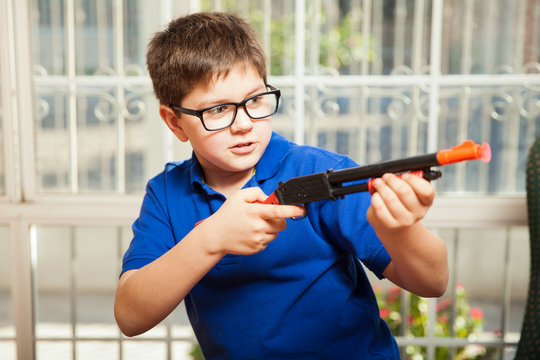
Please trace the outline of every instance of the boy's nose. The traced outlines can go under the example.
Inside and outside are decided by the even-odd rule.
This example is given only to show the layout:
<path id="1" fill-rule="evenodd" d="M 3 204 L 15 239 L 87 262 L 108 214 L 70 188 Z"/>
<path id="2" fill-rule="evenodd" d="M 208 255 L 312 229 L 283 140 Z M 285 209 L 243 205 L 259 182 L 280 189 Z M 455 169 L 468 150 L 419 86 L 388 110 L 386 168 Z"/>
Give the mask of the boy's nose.
<path id="1" fill-rule="evenodd" d="M 253 127 L 253 121 L 247 114 L 244 108 L 243 107 L 238 109 L 235 120 L 231 126 L 231 131 L 234 132 L 239 132 L 251 130 Z"/>

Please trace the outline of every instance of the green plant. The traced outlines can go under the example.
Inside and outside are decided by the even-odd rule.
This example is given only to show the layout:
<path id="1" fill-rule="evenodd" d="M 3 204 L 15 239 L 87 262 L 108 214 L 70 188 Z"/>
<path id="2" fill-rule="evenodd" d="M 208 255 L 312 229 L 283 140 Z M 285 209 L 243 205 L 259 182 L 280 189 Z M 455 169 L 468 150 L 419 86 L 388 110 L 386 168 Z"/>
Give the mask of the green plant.
<path id="1" fill-rule="evenodd" d="M 200 344 L 194 344 L 191 348 L 189 355 L 190 355 L 193 360 L 204 360 L 204 357 L 201 349 L 199 345 Z"/>
<path id="2" fill-rule="evenodd" d="M 427 299 L 411 294 L 409 298 L 409 311 L 405 325 L 402 313 L 402 305 L 405 293 L 399 288 L 394 286 L 384 292 L 380 287 L 373 287 L 380 309 L 380 315 L 387 323 L 393 335 L 397 336 L 401 334 L 405 336 L 416 337 L 426 337 L 428 332 L 428 316 L 429 304 Z M 452 298 L 442 298 L 437 302 L 436 319 L 434 331 L 436 337 L 451 337 L 473 339 L 477 338 L 482 329 L 484 318 L 482 308 L 472 307 L 468 303 L 466 291 L 462 284 L 458 283 L 455 290 L 455 305 L 452 306 Z M 477 345 L 469 345 L 453 350 L 447 347 L 438 347 L 435 351 L 435 359 L 440 360 L 452 359 L 457 360 L 481 360 L 494 359 L 496 350 Z M 419 360 L 427 358 L 426 348 L 414 345 L 405 346 L 405 353 L 406 359 Z"/>

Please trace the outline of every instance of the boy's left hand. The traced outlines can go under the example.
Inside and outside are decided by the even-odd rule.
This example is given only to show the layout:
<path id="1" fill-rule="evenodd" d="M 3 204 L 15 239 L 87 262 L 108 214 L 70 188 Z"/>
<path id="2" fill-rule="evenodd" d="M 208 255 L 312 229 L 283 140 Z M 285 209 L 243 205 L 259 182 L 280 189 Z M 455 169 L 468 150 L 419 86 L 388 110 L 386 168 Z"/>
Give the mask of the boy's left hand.
<path id="1" fill-rule="evenodd" d="M 367 218 L 371 225 L 379 231 L 390 232 L 394 232 L 408 228 L 416 223 L 423 218 L 433 202 L 435 195 L 434 187 L 430 182 L 418 176 L 410 174 L 405 174 L 400 178 L 391 173 L 387 173 L 380 178 L 374 181 L 374 187 L 376 191 L 372 196 L 372 201 L 367 213 Z"/>

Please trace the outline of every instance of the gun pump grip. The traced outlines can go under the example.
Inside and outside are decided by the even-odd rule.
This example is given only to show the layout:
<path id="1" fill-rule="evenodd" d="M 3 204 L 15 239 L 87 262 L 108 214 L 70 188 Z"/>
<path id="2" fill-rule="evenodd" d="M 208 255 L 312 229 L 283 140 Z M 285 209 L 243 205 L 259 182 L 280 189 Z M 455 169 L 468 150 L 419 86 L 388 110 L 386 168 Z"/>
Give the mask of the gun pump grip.
<path id="1" fill-rule="evenodd" d="M 373 184 L 376 178 L 373 178 L 368 181 L 368 189 L 369 193 L 373 195 L 376 191 Z M 423 170 L 419 170 L 417 171 L 411 171 L 406 174 L 410 174 L 424 178 L 424 172 Z M 401 177 L 405 174 L 403 174 L 395 175 L 399 178 L 403 178 Z"/>

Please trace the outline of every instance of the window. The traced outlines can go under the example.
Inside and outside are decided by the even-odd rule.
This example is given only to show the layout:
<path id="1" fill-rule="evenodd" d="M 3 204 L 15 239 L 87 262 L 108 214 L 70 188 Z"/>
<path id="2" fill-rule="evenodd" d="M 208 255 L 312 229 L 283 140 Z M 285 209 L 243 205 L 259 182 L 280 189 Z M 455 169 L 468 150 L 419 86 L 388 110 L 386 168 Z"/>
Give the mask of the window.
<path id="1" fill-rule="evenodd" d="M 0 353 L 7 358 L 16 358 L 15 333 L 13 310 L 12 283 L 12 276 L 11 245 L 9 234 L 9 230 L 7 226 L 0 224 Z"/>
<path id="2" fill-rule="evenodd" d="M 522 286 L 528 277 L 525 260 L 526 222 L 524 163 L 529 147 L 540 133 L 540 3 L 527 0 L 467 1 L 421 0 L 254 0 L 147 1 L 141 0 L 8 0 L 0 3 L 0 45 L 7 50 L 0 53 L 0 224 L 0 248 L 13 247 L 14 260 L 0 260 L 0 268 L 32 269 L 32 273 L 21 273 L 16 284 L 10 283 L 9 272 L 0 272 L 0 301 L 13 301 L 13 311 L 0 318 L 0 353 L 16 354 L 21 358 L 54 358 L 81 359 L 100 348 L 104 358 L 121 359 L 152 351 L 155 356 L 181 358 L 191 349 L 192 337 L 182 308 L 150 333 L 132 340 L 120 336 L 111 317 L 111 302 L 121 256 L 130 238 L 129 226 L 137 216 L 146 180 L 162 170 L 165 162 L 191 157 L 190 145 L 177 142 L 160 119 L 144 61 L 148 38 L 175 16 L 198 10 L 236 11 L 248 19 L 260 33 L 269 59 L 269 82 L 283 91 L 279 112 L 273 117 L 273 129 L 292 140 L 349 155 L 361 165 L 455 146 L 467 138 L 490 143 L 494 154 L 490 164 L 474 162 L 443 167 L 443 177 L 435 182 L 440 197 L 425 222 L 446 240 L 451 256 L 452 284 L 443 300 L 456 298 L 456 286 L 462 283 L 471 306 L 483 306 L 485 318 L 483 334 L 504 358 L 511 358 L 515 346 L 525 297 Z M 401 329 L 397 336 L 401 347 L 420 346 L 432 360 L 440 347 L 458 348 L 467 341 L 453 337 L 450 342 L 441 341 L 432 333 L 418 339 L 407 339 Z M 499 258 L 498 262 L 483 261 L 483 272 L 497 275 L 480 283 L 468 266 L 475 251 L 482 253 L 480 259 Z M 435 331 L 437 302 L 429 301 L 430 330 Z M 99 260 L 105 262 L 94 279 L 87 275 Z M 34 307 L 36 314 L 11 318 L 10 314 L 30 314 Z"/>

